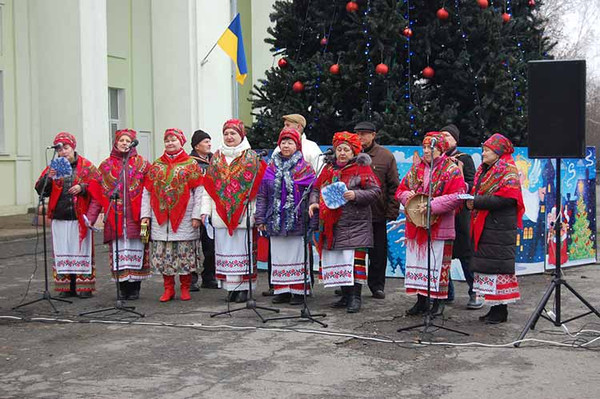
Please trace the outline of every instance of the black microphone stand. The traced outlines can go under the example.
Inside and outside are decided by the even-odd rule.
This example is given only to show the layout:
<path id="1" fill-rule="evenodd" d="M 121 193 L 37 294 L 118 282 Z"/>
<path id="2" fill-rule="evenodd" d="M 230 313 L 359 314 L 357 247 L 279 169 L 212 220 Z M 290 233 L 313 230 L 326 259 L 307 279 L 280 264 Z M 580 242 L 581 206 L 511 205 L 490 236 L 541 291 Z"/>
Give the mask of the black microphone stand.
<path id="1" fill-rule="evenodd" d="M 266 319 L 258 312 L 258 309 L 279 313 L 279 309 L 256 305 L 256 301 L 253 297 L 252 278 L 252 266 L 253 266 L 251 237 L 252 231 L 250 220 L 250 194 L 249 192 L 244 205 L 246 213 L 246 241 L 248 253 L 248 265 L 247 274 L 249 287 L 248 292 L 248 298 L 244 306 L 236 309 L 230 309 L 228 304 L 228 310 L 211 314 L 210 318 L 225 314 L 229 314 L 243 310 L 252 310 L 264 323 Z M 258 174 L 257 172 L 253 177 L 250 188 L 251 192 Z M 260 162 L 261 156 L 257 154 Z"/>
<path id="2" fill-rule="evenodd" d="M 307 301 L 308 294 L 307 293 L 309 266 L 309 254 L 308 247 L 310 243 L 308 238 L 309 234 L 309 219 L 307 212 L 307 207 L 303 206 L 304 222 L 303 238 L 304 252 L 303 279 L 304 278 L 303 306 L 299 316 L 286 316 L 271 318 L 264 320 L 265 323 L 274 320 L 299 319 L 303 319 L 320 324 L 324 328 L 328 327 L 328 325 L 320 321 L 315 319 L 315 317 L 326 317 L 326 314 L 311 314 Z M 317 172 L 315 179 L 304 191 L 299 203 L 294 209 L 294 213 L 298 214 L 300 207 L 306 204 L 315 182 L 325 164 L 324 162 Z M 312 256 L 310 264 L 312 266 Z"/>
<path id="3" fill-rule="evenodd" d="M 136 311 L 134 306 L 126 306 L 125 301 L 121 299 L 119 280 L 119 265 L 118 222 L 118 201 L 120 197 L 118 190 L 119 181 L 117 181 L 110 198 L 113 207 L 115 228 L 114 229 L 114 249 L 112 254 L 114 261 L 116 273 L 116 294 L 117 296 L 115 306 L 81 313 L 78 315 L 82 316 L 114 310 L 116 314 L 121 311 L 132 313 L 140 317 L 144 317 L 145 315 Z M 123 183 L 123 224 L 123 237 L 126 236 L 126 205 L 128 191 L 127 182 L 127 175 L 128 161 L 132 147 L 131 146 L 123 160 L 123 164 L 121 176 Z"/>
<path id="4" fill-rule="evenodd" d="M 42 206 L 42 221 L 44 264 L 44 281 L 45 279 L 44 291 L 41 298 L 21 304 L 12 308 L 14 310 L 36 303 L 42 301 L 47 301 L 55 312 L 53 313 L 59 313 L 59 312 L 51 301 L 56 301 L 68 303 L 72 303 L 72 301 L 52 297 L 49 290 L 48 267 L 47 250 L 46 211 L 46 207 L 44 199 L 44 195 L 49 178 L 48 173 L 44 177 L 44 182 L 39 195 L 38 206 Z M 54 148 L 54 152 L 51 161 L 54 160 L 57 154 L 57 148 Z"/>
<path id="5" fill-rule="evenodd" d="M 465 332 L 439 325 L 436 325 L 433 321 L 435 317 L 432 313 L 431 298 L 431 253 L 432 249 L 431 236 L 431 209 L 432 187 L 433 186 L 432 177 L 434 166 L 433 144 L 431 150 L 431 158 L 429 176 L 429 185 L 427 201 L 427 215 L 426 219 L 427 237 L 427 299 L 426 312 L 424 313 L 423 322 L 412 326 L 400 328 L 396 331 L 400 332 L 407 331 L 415 328 L 424 327 L 421 332 L 422 336 L 428 332 L 433 327 L 461 334 L 468 336 L 469 334 Z"/>

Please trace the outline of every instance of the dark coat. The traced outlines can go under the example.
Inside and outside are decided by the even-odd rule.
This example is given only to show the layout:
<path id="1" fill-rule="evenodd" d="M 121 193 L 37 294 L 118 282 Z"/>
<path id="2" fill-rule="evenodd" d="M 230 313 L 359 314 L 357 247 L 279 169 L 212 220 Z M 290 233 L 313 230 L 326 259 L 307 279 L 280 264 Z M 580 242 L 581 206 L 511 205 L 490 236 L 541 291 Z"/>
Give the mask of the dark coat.
<path id="1" fill-rule="evenodd" d="M 468 258 L 472 256 L 472 248 L 470 236 L 470 222 L 471 214 L 470 210 L 465 207 L 463 207 L 460 212 L 456 215 L 455 224 L 456 237 L 454 241 L 453 252 L 453 259 Z M 456 148 L 452 153 L 448 153 L 449 156 L 453 157 L 462 163 L 463 167 L 463 177 L 468 186 L 467 193 L 470 193 L 472 189 L 476 170 L 471 156 L 464 153 L 460 153 Z"/>
<path id="2" fill-rule="evenodd" d="M 68 193 L 68 191 L 73 185 L 73 176 L 64 177 L 64 185 L 53 212 L 52 219 L 59 220 L 77 220 L 77 215 L 75 209 L 74 195 Z M 41 192 L 44 187 L 45 174 L 36 182 L 35 187 L 38 194 L 41 194 Z M 49 197 L 52 190 L 52 179 L 48 178 L 48 181 L 45 187 L 44 197 Z M 75 174 L 76 171 L 78 156 L 75 152 L 75 157 L 71 165 L 71 166 Z M 87 195 L 87 184 L 81 184 L 82 190 L 79 195 L 82 196 Z"/>
<path id="3" fill-rule="evenodd" d="M 348 190 L 354 190 L 356 199 L 347 203 L 342 208 L 341 216 L 333 230 L 333 242 L 330 250 L 336 250 L 353 249 L 373 246 L 373 233 L 371 204 L 379 198 L 381 194 L 381 188 L 377 185 L 368 185 L 365 187 L 361 187 L 361 178 L 357 176 L 350 179 L 349 184 L 347 184 Z M 310 204 L 319 203 L 319 189 L 315 187 L 310 196 Z M 365 162 L 367 165 L 371 158 L 365 154 L 360 154 L 352 161 L 361 162 Z"/>
<path id="4" fill-rule="evenodd" d="M 390 150 L 375 143 L 373 143 L 372 147 L 365 152 L 370 156 L 372 161 L 371 166 L 373 171 L 380 181 L 381 187 L 381 194 L 376 202 L 371 205 L 372 217 L 373 222 L 383 222 L 397 219 L 399 212 L 399 204 L 395 197 L 396 190 L 400 182 L 395 158 Z"/>
<path id="5" fill-rule="evenodd" d="M 471 271 L 486 274 L 515 274 L 515 268 L 516 244 L 517 230 L 517 204 L 516 200 L 493 195 L 476 195 L 474 201 L 474 208 L 489 210 L 478 245 L 478 249 L 474 253 L 470 265 Z"/>

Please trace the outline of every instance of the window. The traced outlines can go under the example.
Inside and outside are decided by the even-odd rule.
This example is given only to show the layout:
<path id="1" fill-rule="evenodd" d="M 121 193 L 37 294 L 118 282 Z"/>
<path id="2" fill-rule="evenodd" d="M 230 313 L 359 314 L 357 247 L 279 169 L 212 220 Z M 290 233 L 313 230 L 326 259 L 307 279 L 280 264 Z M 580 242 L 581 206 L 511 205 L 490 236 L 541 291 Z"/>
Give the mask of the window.
<path id="1" fill-rule="evenodd" d="M 109 112 L 109 143 L 111 147 L 114 139 L 114 135 L 117 130 L 125 128 L 126 124 L 124 108 L 124 90 L 115 88 L 108 88 L 108 98 L 109 102 L 108 106 Z"/>

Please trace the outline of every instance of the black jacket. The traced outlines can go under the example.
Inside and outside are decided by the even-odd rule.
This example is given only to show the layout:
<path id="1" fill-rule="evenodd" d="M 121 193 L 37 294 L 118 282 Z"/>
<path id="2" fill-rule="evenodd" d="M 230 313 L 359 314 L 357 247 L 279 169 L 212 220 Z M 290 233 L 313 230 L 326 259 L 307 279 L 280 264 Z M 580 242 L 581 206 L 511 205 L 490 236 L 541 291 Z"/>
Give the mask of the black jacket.
<path id="1" fill-rule="evenodd" d="M 515 268 L 516 242 L 517 232 L 517 204 L 515 199 L 506 198 L 493 195 L 476 195 L 474 201 L 474 209 L 490 210 L 486 218 L 482 234 L 479 241 L 477 250 L 475 250 L 470 264 L 471 271 L 487 274 L 515 274 Z"/>
<path id="2" fill-rule="evenodd" d="M 464 207 L 455 217 L 455 225 L 456 237 L 454 241 L 453 252 L 453 259 L 468 258 L 472 256 L 472 248 L 470 236 L 470 222 L 471 214 L 470 210 Z M 467 193 L 470 193 L 473 186 L 475 174 L 476 170 L 471 156 L 464 153 L 460 153 L 456 148 L 450 153 L 447 154 L 452 157 L 453 157 L 462 163 L 462 167 L 464 179 L 468 186 Z"/>

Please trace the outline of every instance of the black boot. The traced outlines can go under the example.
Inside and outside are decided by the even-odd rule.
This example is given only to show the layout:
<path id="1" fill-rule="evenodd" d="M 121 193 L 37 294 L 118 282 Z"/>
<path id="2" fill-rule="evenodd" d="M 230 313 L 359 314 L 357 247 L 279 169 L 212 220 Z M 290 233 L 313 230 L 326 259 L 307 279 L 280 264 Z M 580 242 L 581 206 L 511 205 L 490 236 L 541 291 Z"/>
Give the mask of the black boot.
<path id="1" fill-rule="evenodd" d="M 248 291 L 246 290 L 242 290 L 244 291 L 239 291 L 235 300 L 236 303 L 245 303 L 248 299 Z"/>
<path id="2" fill-rule="evenodd" d="M 119 290 L 118 299 L 120 300 L 124 300 L 128 299 L 129 292 L 129 288 L 128 281 L 121 281 L 117 284 L 119 284 Z"/>
<path id="3" fill-rule="evenodd" d="M 228 302 L 236 302 L 237 297 L 240 291 L 232 291 L 228 292 Z"/>
<path id="4" fill-rule="evenodd" d="M 198 284 L 199 279 L 198 274 L 197 272 L 191 272 L 190 274 L 192 277 L 190 288 L 189 290 L 192 292 L 196 292 L 200 291 Z"/>
<path id="5" fill-rule="evenodd" d="M 349 302 L 347 308 L 347 313 L 357 313 L 360 311 L 362 299 L 361 301 L 362 284 L 356 283 L 355 282 L 354 287 L 350 287 L 352 290 L 352 294 L 349 298 Z"/>
<path id="6" fill-rule="evenodd" d="M 133 282 L 129 282 L 128 287 L 129 291 L 128 292 L 127 299 L 130 300 L 135 300 L 139 299 L 139 295 L 141 287 L 141 281 L 137 281 Z"/>
<path id="7" fill-rule="evenodd" d="M 420 315 L 427 311 L 427 299 L 426 297 L 421 295 L 417 295 L 417 302 L 413 306 L 404 313 L 408 316 L 413 316 Z"/>
<path id="8" fill-rule="evenodd" d="M 435 317 L 438 316 L 442 316 L 445 306 L 445 300 L 435 299 L 433 303 L 431 311 L 431 315 Z"/>
<path id="9" fill-rule="evenodd" d="M 277 294 L 273 297 L 272 302 L 274 304 L 279 304 L 286 303 L 290 302 L 291 297 L 291 293 L 285 293 L 281 294 Z"/>
<path id="10" fill-rule="evenodd" d="M 334 302 L 331 306 L 333 308 L 345 308 L 348 306 L 349 300 L 350 295 L 352 295 L 353 287 L 343 286 L 341 288 L 341 297 L 338 301 Z"/>
<path id="11" fill-rule="evenodd" d="M 483 322 L 488 321 L 486 320 L 490 317 L 493 307 L 494 306 L 492 306 L 485 315 L 478 317 L 479 321 Z"/>
<path id="12" fill-rule="evenodd" d="M 507 321 L 507 317 L 508 313 L 506 303 L 501 305 L 496 305 L 492 307 L 490 314 L 485 321 L 486 324 L 497 324 L 502 323 Z"/>

